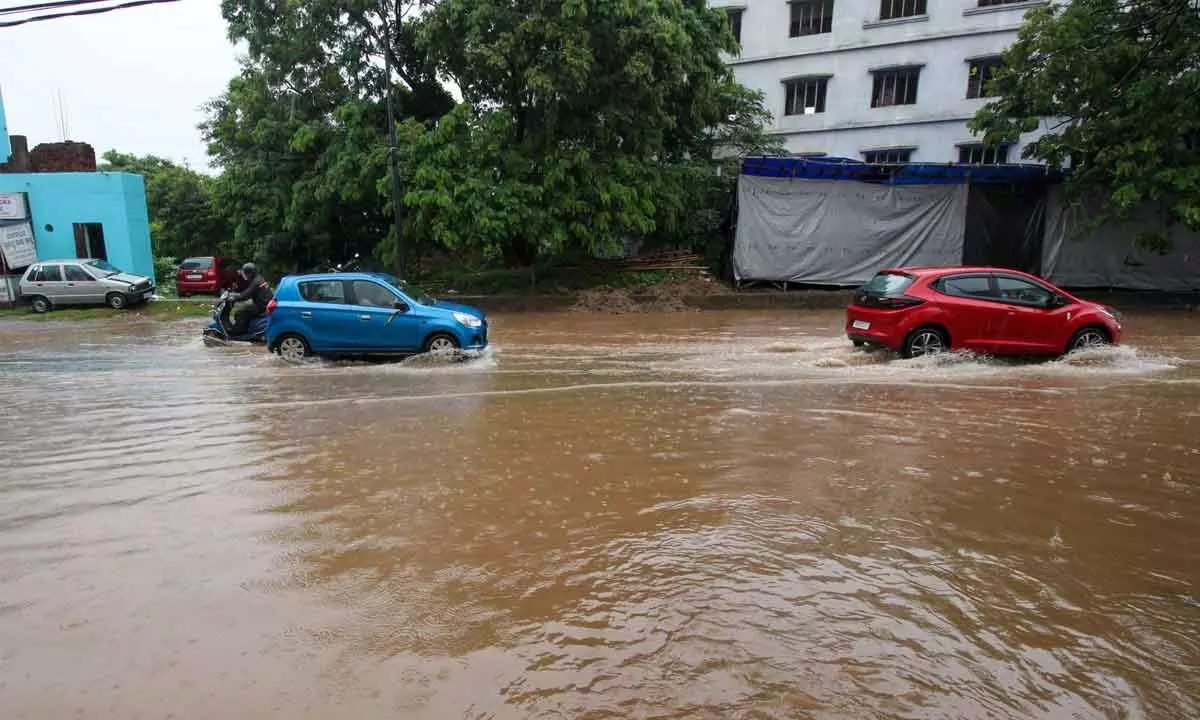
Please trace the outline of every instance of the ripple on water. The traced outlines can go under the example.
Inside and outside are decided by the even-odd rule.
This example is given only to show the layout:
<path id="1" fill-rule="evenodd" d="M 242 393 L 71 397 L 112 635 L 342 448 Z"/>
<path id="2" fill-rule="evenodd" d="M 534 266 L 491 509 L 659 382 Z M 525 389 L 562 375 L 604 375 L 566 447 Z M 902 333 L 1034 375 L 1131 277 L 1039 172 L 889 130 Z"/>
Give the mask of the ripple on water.
<path id="1" fill-rule="evenodd" d="M 1035 578 L 1008 571 L 1000 558 L 942 553 L 895 542 L 897 538 L 791 514 L 765 514 L 741 503 L 741 514 L 727 526 L 699 531 L 674 530 L 584 550 L 605 562 L 562 564 L 575 570 L 557 581 L 585 589 L 585 597 L 550 621 L 528 626 L 509 641 L 531 669 L 505 688 L 508 701 L 528 708 L 554 706 L 562 713 L 606 717 L 652 714 L 673 706 L 672 718 L 700 710 L 755 708 L 766 717 L 794 717 L 794 712 L 819 708 L 828 713 L 871 706 L 898 717 L 916 717 L 931 712 L 962 717 L 1106 715 L 1118 706 L 1137 715 L 1146 712 L 1142 700 L 1122 678 L 1094 663 L 1105 656 L 1092 637 L 1078 636 L 1070 626 L 1056 626 L 1044 618 L 1078 611 Z M 671 512 L 679 506 L 661 506 L 655 512 Z"/>
<path id="2" fill-rule="evenodd" d="M 853 349 L 831 315 L 697 313 L 685 319 L 501 318 L 492 350 L 469 362 L 319 362 L 294 367 L 255 348 L 203 348 L 195 324 L 122 326 L 106 334 L 84 323 L 63 334 L 0 328 L 0 394 L 19 423 L 0 424 L 5 469 L 0 478 L 0 662 L 21 683 L 0 684 L 0 702 L 12 716 L 128 718 L 170 706 L 178 717 L 332 718 L 336 717 L 851 718 L 1199 717 L 1196 545 L 1197 382 L 1193 348 L 1167 333 L 1150 345 L 1090 350 L 1042 363 L 999 360 L 959 353 L 907 361 Z"/>

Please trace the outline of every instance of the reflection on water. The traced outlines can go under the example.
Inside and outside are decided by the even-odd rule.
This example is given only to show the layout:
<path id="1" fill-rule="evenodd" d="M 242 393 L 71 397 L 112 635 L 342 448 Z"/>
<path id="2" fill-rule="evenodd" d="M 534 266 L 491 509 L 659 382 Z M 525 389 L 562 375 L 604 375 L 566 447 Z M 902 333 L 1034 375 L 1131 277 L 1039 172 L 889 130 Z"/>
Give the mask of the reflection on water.
<path id="1" fill-rule="evenodd" d="M 496 348 L 470 363 L 316 363 L 295 367 L 250 349 L 205 350 L 193 324 L 59 327 L 57 323 L 0 326 L 0 374 L 9 421 L 0 430 L 7 467 L 0 485 L 0 701 L 5 717 L 551 718 L 1188 717 L 1200 714 L 1197 481 L 1200 476 L 1200 338 L 1189 315 L 1133 317 L 1130 344 L 1033 364 L 958 355 L 901 362 L 854 350 L 838 336 L 838 314 L 737 312 L 625 317 L 534 315 L 496 318 Z"/>

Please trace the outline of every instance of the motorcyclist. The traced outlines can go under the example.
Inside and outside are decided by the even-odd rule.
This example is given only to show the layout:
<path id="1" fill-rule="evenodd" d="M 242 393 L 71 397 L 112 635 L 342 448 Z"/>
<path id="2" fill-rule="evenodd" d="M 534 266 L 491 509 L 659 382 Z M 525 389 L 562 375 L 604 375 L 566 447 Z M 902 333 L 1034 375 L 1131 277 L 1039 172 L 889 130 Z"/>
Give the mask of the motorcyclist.
<path id="1" fill-rule="evenodd" d="M 246 281 L 244 289 L 231 297 L 230 301 L 234 303 L 234 322 L 230 334 L 236 336 L 245 334 L 254 320 L 266 314 L 267 306 L 273 297 L 273 293 L 268 283 L 260 274 L 254 263 L 248 262 L 241 267 L 240 274 Z"/>

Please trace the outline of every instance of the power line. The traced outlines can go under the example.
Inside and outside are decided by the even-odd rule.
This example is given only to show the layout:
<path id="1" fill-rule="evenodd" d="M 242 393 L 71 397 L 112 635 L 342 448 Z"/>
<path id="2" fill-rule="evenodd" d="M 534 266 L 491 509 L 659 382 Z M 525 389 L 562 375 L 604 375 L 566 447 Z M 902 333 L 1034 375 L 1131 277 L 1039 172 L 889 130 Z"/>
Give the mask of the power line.
<path id="1" fill-rule="evenodd" d="M 180 1 L 178 0 L 132 0 L 134 1 L 103 7 L 78 10 L 72 12 L 58 13 L 0 22 L 0 28 L 12 27 L 30 23 L 70 17 L 99 14 L 113 11 L 138 7 Z M 80 0 L 64 0 L 64 4 L 85 4 Z M 56 6 L 60 3 L 46 3 L 46 5 Z M 85 0 L 89 2 L 97 2 L 101 0 Z"/>
<path id="2" fill-rule="evenodd" d="M 27 5 L 8 7 L 0 7 L 0 15 L 24 13 L 34 11 L 52 9 L 105 2 L 110 0 L 52 0 L 50 1 Z"/>

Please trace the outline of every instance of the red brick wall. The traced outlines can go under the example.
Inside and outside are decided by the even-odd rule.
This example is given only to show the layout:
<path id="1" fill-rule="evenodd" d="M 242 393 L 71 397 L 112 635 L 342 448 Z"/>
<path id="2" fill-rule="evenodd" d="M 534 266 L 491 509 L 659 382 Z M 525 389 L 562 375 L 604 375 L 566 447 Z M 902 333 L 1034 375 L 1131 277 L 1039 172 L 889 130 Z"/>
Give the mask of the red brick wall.
<path id="1" fill-rule="evenodd" d="M 33 172 L 93 172 L 97 170 L 97 162 L 94 148 L 85 142 L 70 142 L 46 143 L 37 145 L 30 153 L 30 164 Z"/>

